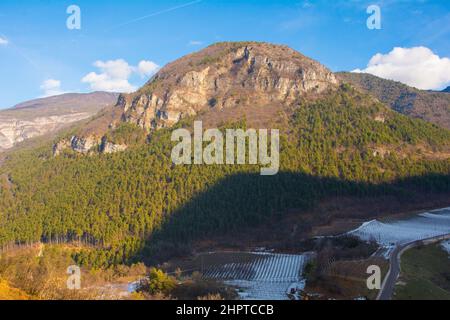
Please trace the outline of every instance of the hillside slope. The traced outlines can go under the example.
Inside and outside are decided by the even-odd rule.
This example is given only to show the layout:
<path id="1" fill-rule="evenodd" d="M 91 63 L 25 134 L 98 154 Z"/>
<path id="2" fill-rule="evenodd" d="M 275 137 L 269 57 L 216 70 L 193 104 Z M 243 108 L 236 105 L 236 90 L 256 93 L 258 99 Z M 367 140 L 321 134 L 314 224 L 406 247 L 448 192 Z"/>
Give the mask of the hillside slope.
<path id="1" fill-rule="evenodd" d="M 11 300 L 29 300 L 30 298 L 26 293 L 21 290 L 14 288 L 13 288 L 5 281 L 1 279 L 0 280 L 0 301 Z"/>
<path id="2" fill-rule="evenodd" d="M 62 150 L 69 147 L 80 153 L 88 153 L 93 150 L 104 149 L 105 144 L 110 146 L 109 150 L 114 149 L 123 150 L 126 146 L 118 145 L 104 139 L 109 129 L 117 126 L 122 122 L 134 124 L 148 132 L 155 129 L 170 128 L 186 117 L 204 117 L 205 125 L 215 127 L 226 121 L 246 118 L 251 125 L 263 126 L 275 119 L 280 112 L 285 112 L 302 98 L 312 98 L 326 92 L 336 90 L 338 82 L 332 72 L 317 62 L 285 46 L 254 42 L 239 42 L 235 43 L 220 43 L 212 45 L 201 51 L 183 57 L 169 64 L 163 68 L 136 93 L 120 95 L 115 109 L 91 121 L 89 125 L 82 128 L 73 136 L 66 137 L 55 146 L 55 153 L 59 154 Z"/>
<path id="3" fill-rule="evenodd" d="M 213 45 L 199 52 L 184 57 L 166 66 L 153 78 L 135 94 L 121 96 L 118 106 L 123 108 L 126 121 L 134 123 L 146 129 L 169 127 L 188 116 L 198 115 L 201 111 L 221 110 L 239 107 L 260 106 L 278 104 L 289 105 L 307 94 L 318 94 L 331 89 L 338 84 L 334 75 L 322 65 L 285 46 L 278 46 L 265 43 L 248 42 L 246 43 L 221 43 Z"/>
<path id="4" fill-rule="evenodd" d="M 450 129 L 450 95 L 444 92 L 435 92 L 420 90 L 408 86 L 399 82 L 383 79 L 369 74 L 353 73 L 348 73 L 344 72 L 336 74 L 338 78 L 345 82 L 347 82 L 372 95 L 384 103 L 392 107 L 393 110 L 412 117 L 422 119 L 436 124 L 445 128 Z"/>
<path id="5" fill-rule="evenodd" d="M 10 109 L 0 110 L 0 150 L 10 149 L 18 143 L 31 138 L 40 136 L 55 132 L 64 127 L 72 123 L 91 117 L 105 107 L 115 103 L 118 95 L 113 93 L 98 92 L 87 94 L 65 94 L 57 96 L 33 100 L 19 104 Z"/>
<path id="6" fill-rule="evenodd" d="M 80 264 L 105 265 L 140 259 L 151 261 L 184 252 L 192 241 L 221 235 L 281 219 L 290 212 L 298 212 L 297 222 L 299 230 L 307 230 L 312 226 L 301 216 L 306 210 L 331 197 L 342 196 L 367 197 L 377 195 L 391 195 L 406 201 L 418 195 L 450 192 L 450 131 L 420 120 L 407 117 L 392 110 L 372 97 L 346 84 L 340 85 L 331 72 L 318 63 L 284 47 L 253 43 L 233 43 L 215 45 L 199 53 L 181 59 L 165 68 L 137 93 L 119 98 L 119 105 L 106 110 L 88 123 L 92 131 L 98 121 L 106 125 L 102 140 L 129 147 L 124 151 L 108 154 L 97 153 L 94 145 L 88 148 L 85 141 L 79 140 L 90 152 L 86 154 L 72 149 L 76 143 L 54 155 L 50 143 L 31 150 L 21 150 L 11 154 L 0 171 L 0 244 L 44 242 L 83 242 L 98 249 L 76 255 Z M 175 166 L 171 159 L 173 129 L 181 127 L 192 129 L 192 121 L 202 119 L 221 128 L 271 128 L 281 130 L 280 174 L 262 178 L 259 165 L 197 165 Z M 222 84 L 197 93 L 198 100 L 190 100 L 192 92 L 209 83 L 195 80 L 193 85 L 187 80 L 191 64 L 193 72 L 208 70 L 205 74 L 224 79 Z M 135 102 L 155 96 L 168 98 L 155 109 L 146 101 L 141 110 Z M 231 99 L 231 105 L 226 102 L 234 91 L 241 99 L 249 92 L 256 92 L 250 101 Z M 171 120 L 162 116 L 163 112 L 175 112 L 178 116 Z M 187 102 L 175 104 L 174 96 Z M 73 136 L 73 132 L 65 132 L 61 138 Z M 212 72 L 220 67 L 224 74 Z M 319 216 L 314 223 L 328 218 Z M 207 102 L 216 99 L 213 105 Z"/>

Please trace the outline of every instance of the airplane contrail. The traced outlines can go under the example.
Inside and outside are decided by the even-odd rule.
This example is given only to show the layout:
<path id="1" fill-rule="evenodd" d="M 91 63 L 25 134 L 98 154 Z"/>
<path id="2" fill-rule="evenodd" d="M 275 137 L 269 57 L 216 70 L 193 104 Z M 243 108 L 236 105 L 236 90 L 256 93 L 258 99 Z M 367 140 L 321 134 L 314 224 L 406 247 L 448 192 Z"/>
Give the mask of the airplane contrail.
<path id="1" fill-rule="evenodd" d="M 194 1 L 177 6 L 163 10 L 156 12 L 140 17 L 133 19 L 115 26 L 107 30 L 108 31 L 109 31 L 128 25 L 148 18 L 156 16 L 173 11 L 190 6 L 197 4 L 203 1 L 204 0 L 197 0 L 195 1 Z"/>
<path id="2" fill-rule="evenodd" d="M 21 49 L 12 42 L 11 39 L 7 38 L 5 35 L 0 33 L 0 36 L 8 41 L 8 45 L 12 47 L 17 53 L 31 65 L 39 72 L 42 72 L 41 68 L 30 58 L 27 55 L 23 53 Z"/>

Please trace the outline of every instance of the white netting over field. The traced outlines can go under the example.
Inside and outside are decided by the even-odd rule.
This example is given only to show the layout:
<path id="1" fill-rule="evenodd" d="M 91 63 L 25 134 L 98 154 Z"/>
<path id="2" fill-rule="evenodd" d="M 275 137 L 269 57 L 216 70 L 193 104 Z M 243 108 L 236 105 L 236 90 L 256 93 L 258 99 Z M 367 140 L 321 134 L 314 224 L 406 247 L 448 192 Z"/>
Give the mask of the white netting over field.
<path id="1" fill-rule="evenodd" d="M 231 263 L 208 267 L 204 273 L 204 278 L 223 280 L 226 284 L 238 287 L 241 299 L 252 300 L 263 300 L 267 299 L 274 300 L 283 300 L 288 299 L 288 292 L 290 288 L 299 289 L 304 289 L 304 282 L 302 278 L 303 269 L 308 260 L 308 255 L 295 255 L 277 254 L 255 253 L 253 261 Z"/>
<path id="2" fill-rule="evenodd" d="M 448 252 L 449 256 L 450 259 L 450 240 L 446 241 L 442 243 L 442 248 L 446 251 Z"/>
<path id="3" fill-rule="evenodd" d="M 359 228 L 349 233 L 367 241 L 374 240 L 382 246 L 389 246 L 399 244 L 450 234 L 450 208 L 447 208 L 422 214 L 411 218 L 389 222 L 382 222 L 375 220 L 365 223 Z"/>

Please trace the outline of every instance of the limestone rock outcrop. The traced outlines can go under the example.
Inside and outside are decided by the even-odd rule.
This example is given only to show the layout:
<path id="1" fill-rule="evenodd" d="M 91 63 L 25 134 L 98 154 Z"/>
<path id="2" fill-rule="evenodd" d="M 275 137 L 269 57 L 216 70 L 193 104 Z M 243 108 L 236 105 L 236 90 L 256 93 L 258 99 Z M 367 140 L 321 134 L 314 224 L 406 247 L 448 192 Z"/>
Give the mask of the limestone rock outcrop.
<path id="1" fill-rule="evenodd" d="M 128 146 L 124 144 L 115 144 L 106 140 L 107 139 L 103 139 L 102 143 L 100 147 L 100 152 L 101 152 L 105 154 L 111 154 L 119 152 L 122 152 L 127 150 Z"/>
<path id="2" fill-rule="evenodd" d="M 240 42 L 236 43 L 218 43 L 196 53 L 188 55 L 165 66 L 145 85 L 135 93 L 119 95 L 113 112 L 118 113 L 120 121 L 134 124 L 148 132 L 152 130 L 171 127 L 186 117 L 197 116 L 212 110 L 221 111 L 227 109 L 266 106 L 289 106 L 310 95 L 315 96 L 336 89 L 339 83 L 332 72 L 319 63 L 285 46 L 251 42 Z M 71 149 L 82 154 L 88 154 L 97 147 L 97 151 L 104 153 L 112 153 L 124 151 L 128 148 L 126 144 L 116 144 L 106 140 L 107 132 L 97 133 L 95 135 L 82 133 L 78 136 L 72 137 L 70 144 Z M 105 114 L 89 124 L 93 128 L 98 128 L 100 123 L 110 123 Z M 61 150 L 68 147 L 68 143 L 63 141 L 55 145 L 55 155 L 60 154 Z M 106 131 L 114 131 L 115 124 L 111 124 Z"/>
<path id="3" fill-rule="evenodd" d="M 83 154 L 87 154 L 91 152 L 98 151 L 102 141 L 93 136 L 81 137 L 83 136 L 73 136 L 69 139 L 64 139 L 54 144 L 53 149 L 53 155 L 56 156 L 60 155 L 64 150 L 70 149 L 78 153 Z"/>
<path id="4" fill-rule="evenodd" d="M 87 119 L 94 115 L 107 106 L 112 105 L 117 101 L 118 94 L 102 92 L 93 92 L 95 93 L 83 94 L 70 93 L 56 96 L 31 100 L 17 105 L 10 109 L 0 110 L 0 151 L 10 149 L 19 143 L 29 139 L 45 135 L 50 136 L 60 130 L 79 121 Z"/>
<path id="5" fill-rule="evenodd" d="M 40 117 L 29 120 L 22 120 L 17 118 L 1 117 L 0 115 L 0 149 L 9 149 L 18 143 L 36 137 L 44 135 L 48 133 L 56 131 L 66 125 L 72 123 L 88 118 L 91 115 L 88 113 L 78 113 L 60 116 Z"/>
<path id="6" fill-rule="evenodd" d="M 155 129 L 172 126 L 185 117 L 193 116 L 212 108 L 221 109 L 241 106 L 281 103 L 288 105 L 296 101 L 301 97 L 308 94 L 318 94 L 334 88 L 338 83 L 333 73 L 319 63 L 306 57 L 287 47 L 261 43 L 219 43 L 199 52 L 184 57 L 168 65 L 162 69 L 142 88 L 138 92 L 131 94 L 123 94 L 118 98 L 117 106 L 123 110 L 123 121 L 131 122 L 147 130 Z"/>

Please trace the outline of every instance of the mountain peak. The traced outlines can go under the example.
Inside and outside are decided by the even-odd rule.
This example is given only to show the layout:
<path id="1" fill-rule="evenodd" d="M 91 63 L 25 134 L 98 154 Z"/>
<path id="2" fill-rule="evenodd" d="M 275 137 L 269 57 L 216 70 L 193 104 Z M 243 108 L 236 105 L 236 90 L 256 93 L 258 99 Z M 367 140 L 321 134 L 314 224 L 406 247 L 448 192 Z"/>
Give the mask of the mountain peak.
<path id="1" fill-rule="evenodd" d="M 442 90 L 442 92 L 449 93 L 450 93 L 450 87 L 449 85 L 446 89 Z"/>
<path id="2" fill-rule="evenodd" d="M 117 105 L 123 109 L 123 120 L 134 123 L 148 130 L 158 128 L 172 126 L 184 117 L 192 116 L 209 109 L 221 110 L 237 107 L 255 106 L 279 103 L 289 105 L 308 94 L 318 94 L 336 87 L 338 82 L 332 72 L 317 62 L 286 46 L 255 42 L 224 42 L 214 44 L 198 52 L 183 57 L 165 66 L 145 85 L 134 94 L 120 96 Z"/>

